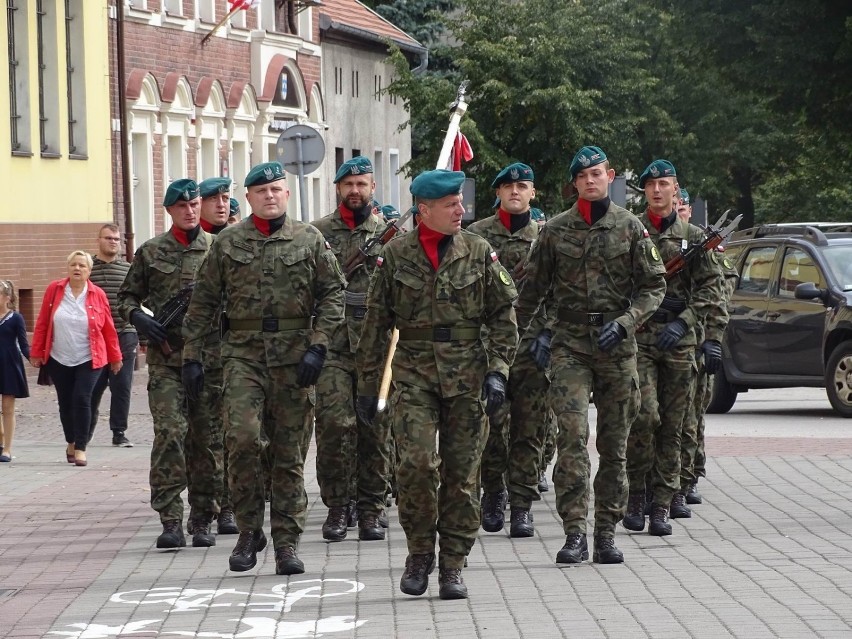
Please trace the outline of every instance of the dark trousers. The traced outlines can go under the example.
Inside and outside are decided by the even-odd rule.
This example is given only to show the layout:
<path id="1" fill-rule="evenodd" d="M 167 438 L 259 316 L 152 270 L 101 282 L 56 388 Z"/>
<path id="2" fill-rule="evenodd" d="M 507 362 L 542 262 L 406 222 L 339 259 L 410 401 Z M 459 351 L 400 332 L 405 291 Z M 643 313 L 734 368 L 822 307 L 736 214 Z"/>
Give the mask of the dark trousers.
<path id="1" fill-rule="evenodd" d="M 123 360 L 121 370 L 115 374 L 111 372 L 108 366 L 102 369 L 93 389 L 91 404 L 91 421 L 89 433 L 89 442 L 92 439 L 99 416 L 99 407 L 103 395 L 108 385 L 111 393 L 110 412 L 110 430 L 115 434 L 127 431 L 133 374 L 138 344 L 138 335 L 134 332 L 123 332 L 118 335 Z"/>
<path id="2" fill-rule="evenodd" d="M 91 403 L 93 387 L 103 369 L 93 369 L 91 360 L 72 367 L 65 366 L 50 358 L 47 363 L 49 373 L 55 387 L 59 404 L 60 418 L 67 443 L 73 443 L 77 450 L 85 451 L 87 445 L 91 419 Z"/>

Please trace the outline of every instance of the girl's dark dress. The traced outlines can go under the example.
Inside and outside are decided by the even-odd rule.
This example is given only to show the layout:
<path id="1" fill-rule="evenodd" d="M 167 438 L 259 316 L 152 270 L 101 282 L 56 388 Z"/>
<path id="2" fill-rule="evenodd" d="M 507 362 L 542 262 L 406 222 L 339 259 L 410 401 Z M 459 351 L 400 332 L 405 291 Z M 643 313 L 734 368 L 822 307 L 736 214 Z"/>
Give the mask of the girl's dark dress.
<path id="1" fill-rule="evenodd" d="M 0 319 L 0 395 L 12 395 L 18 398 L 29 398 L 28 384 L 24 369 L 22 355 L 29 359 L 30 349 L 27 338 L 25 325 L 22 315 L 11 310 Z"/>

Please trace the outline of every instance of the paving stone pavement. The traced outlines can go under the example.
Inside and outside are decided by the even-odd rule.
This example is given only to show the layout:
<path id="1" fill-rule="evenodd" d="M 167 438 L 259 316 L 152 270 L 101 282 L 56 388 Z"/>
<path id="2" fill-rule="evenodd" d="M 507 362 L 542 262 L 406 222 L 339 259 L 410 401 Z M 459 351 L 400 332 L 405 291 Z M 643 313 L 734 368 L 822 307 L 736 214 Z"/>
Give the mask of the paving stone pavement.
<path id="1" fill-rule="evenodd" d="M 343 543 L 324 543 L 319 530 L 326 513 L 318 495 L 313 448 L 305 468 L 311 511 L 299 551 L 308 571 L 290 578 L 275 576 L 272 548 L 259 555 L 258 567 L 248 573 L 229 573 L 227 559 L 236 537 L 219 535 L 215 548 L 160 551 L 153 547 L 161 527 L 150 506 L 147 477 L 151 430 L 145 395 L 145 369 L 136 375 L 129 436 L 135 448 L 112 448 L 106 415 L 102 415 L 85 469 L 66 464 L 53 389 L 31 386 L 32 398 L 18 401 L 18 431 L 13 463 L 0 465 L 0 637 L 113 637 L 312 638 L 384 637 L 423 638 L 692 637 L 699 638 L 852 637 L 852 439 L 715 437 L 708 440 L 708 480 L 699 485 L 705 499 L 688 520 L 674 520 L 674 535 L 662 539 L 619 529 L 616 540 L 626 557 L 625 565 L 558 567 L 553 560 L 564 540 L 551 489 L 534 507 L 536 537 L 514 540 L 506 533 L 481 534 L 463 574 L 472 597 L 461 601 L 438 600 L 436 573 L 424 597 L 408 597 L 397 590 L 407 550 L 394 507 L 389 512 L 391 523 L 386 541 L 359 542 L 354 528 Z"/>

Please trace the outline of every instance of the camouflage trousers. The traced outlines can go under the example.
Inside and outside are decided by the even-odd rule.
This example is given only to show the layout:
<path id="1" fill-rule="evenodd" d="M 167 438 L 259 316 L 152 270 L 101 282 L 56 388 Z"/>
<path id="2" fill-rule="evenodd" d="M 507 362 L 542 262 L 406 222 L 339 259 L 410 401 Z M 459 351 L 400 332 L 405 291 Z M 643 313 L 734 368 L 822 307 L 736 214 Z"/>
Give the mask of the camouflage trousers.
<path id="1" fill-rule="evenodd" d="M 532 358 L 521 352 L 510 370 L 507 388 L 507 399 L 495 415 L 490 418 L 489 433 L 481 463 L 481 481 L 484 492 L 502 492 L 507 486 L 511 506 L 529 509 L 533 501 L 541 499 L 537 488 L 542 452 L 542 445 L 548 414 L 547 398 L 550 382 L 545 372 L 538 370 Z"/>
<path id="2" fill-rule="evenodd" d="M 346 506 L 356 497 L 357 457 L 358 436 L 354 406 L 357 379 L 354 364 L 339 359 L 336 354 L 330 353 L 316 384 L 315 438 L 316 442 L 316 471 L 322 502 L 328 507 Z"/>
<path id="3" fill-rule="evenodd" d="M 224 430 L 222 397 L 223 375 L 221 367 L 210 368 L 204 367 L 204 385 L 197 409 L 200 423 L 208 424 L 210 429 L 210 449 L 214 457 L 215 465 L 213 480 L 215 488 L 214 493 L 221 509 L 232 509 L 230 494 L 227 478 L 227 465 L 228 459 L 224 444 Z"/>
<path id="4" fill-rule="evenodd" d="M 225 408 L 225 441 L 229 456 L 229 481 L 237 524 L 241 531 L 261 530 L 263 526 L 266 491 L 262 455 L 268 455 L 269 462 L 271 531 L 274 547 L 297 546 L 306 521 L 307 497 L 304 486 L 304 464 L 311 437 L 315 400 L 314 389 L 300 389 L 296 383 L 296 366 L 267 367 L 263 362 L 247 359 L 223 358 L 223 401 Z M 264 446 L 263 433 L 268 441 L 268 446 Z"/>
<path id="5" fill-rule="evenodd" d="M 605 354 L 589 355 L 561 349 L 553 352 L 550 400 L 558 421 L 557 442 L 557 459 L 553 474 L 557 510 L 562 520 L 565 534 L 586 533 L 586 519 L 590 498 L 590 461 L 587 447 L 589 436 L 588 410 L 590 393 L 594 390 L 597 408 L 596 445 L 600 464 L 594 480 L 595 503 L 594 507 L 595 535 L 613 536 L 617 522 L 622 519 L 627 499 L 626 448 L 629 429 L 639 409 L 639 389 L 635 357 L 613 358 Z"/>
<path id="6" fill-rule="evenodd" d="M 421 554 L 435 552 L 436 536 L 440 535 L 439 563 L 441 567 L 461 569 L 476 540 L 481 516 L 478 486 L 480 460 L 488 433 L 488 423 L 478 389 L 452 398 L 444 398 L 434 392 L 406 384 L 395 384 L 392 400 L 393 408 L 393 430 L 399 457 L 397 476 L 399 519 L 406 536 L 409 554 Z"/>
<path id="7" fill-rule="evenodd" d="M 189 405 L 182 385 L 180 368 L 160 365 L 149 365 L 148 398 L 154 429 L 154 438 L 151 451 L 150 476 L 151 500 L 152 508 L 159 513 L 161 522 L 177 519 L 183 521 L 183 502 L 181 496 L 182 491 L 188 488 L 188 499 L 192 512 L 211 516 L 219 511 L 214 481 L 216 465 L 211 448 L 211 429 L 200 413 L 198 404 Z"/>
<path id="8" fill-rule="evenodd" d="M 548 397 L 548 404 L 547 417 L 544 424 L 544 431 L 542 449 L 542 454 L 539 468 L 540 472 L 545 472 L 553 459 L 556 452 L 556 444 L 557 422 L 555 414 L 550 406 L 550 402 Z"/>
<path id="9" fill-rule="evenodd" d="M 681 448 L 681 464 L 680 485 L 683 490 L 697 482 L 699 477 L 705 476 L 704 425 L 704 415 L 710 399 L 710 382 L 713 378 L 708 376 L 704 367 L 703 359 L 698 359 L 698 371 L 693 381 L 694 387 L 693 400 L 683 424 Z"/>
<path id="10" fill-rule="evenodd" d="M 676 347 L 668 351 L 662 351 L 653 345 L 638 344 L 637 363 L 640 383 L 641 403 L 639 414 L 631 426 L 627 450 L 627 469 L 631 493 L 645 493 L 646 486 L 652 489 L 654 504 L 668 506 L 680 486 L 681 446 L 681 432 L 683 423 L 691 405 L 695 367 L 693 346 Z"/>

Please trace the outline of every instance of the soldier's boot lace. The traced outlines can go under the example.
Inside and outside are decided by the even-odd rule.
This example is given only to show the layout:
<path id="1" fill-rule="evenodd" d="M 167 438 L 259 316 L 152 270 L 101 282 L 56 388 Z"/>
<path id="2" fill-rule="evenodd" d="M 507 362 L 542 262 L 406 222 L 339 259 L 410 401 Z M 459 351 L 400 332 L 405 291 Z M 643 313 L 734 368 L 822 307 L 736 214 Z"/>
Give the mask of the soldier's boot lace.
<path id="1" fill-rule="evenodd" d="M 534 530 L 533 517 L 529 508 L 519 507 L 511 507 L 510 537 L 515 538 L 525 538 L 534 536 Z"/>
<path id="2" fill-rule="evenodd" d="M 622 553 L 615 545 L 613 536 L 595 536 L 594 543 L 593 561 L 596 563 L 607 564 L 618 564 L 624 562 L 624 558 Z"/>
<path id="3" fill-rule="evenodd" d="M 691 505 L 702 504 L 703 500 L 701 494 L 697 491 L 697 487 L 696 483 L 692 483 L 688 488 L 686 493 L 685 500 L 687 504 Z"/>
<path id="4" fill-rule="evenodd" d="M 433 572 L 435 565 L 435 555 L 433 552 L 424 554 L 412 554 L 407 557 L 405 570 L 400 581 L 400 590 L 406 594 L 418 596 L 423 594 L 426 590 L 428 586 L 428 575 Z"/>
<path id="5" fill-rule="evenodd" d="M 670 507 L 670 517 L 674 519 L 679 518 L 691 518 L 691 509 L 686 505 L 685 492 L 679 491 L 673 495 Z"/>
<path id="6" fill-rule="evenodd" d="M 264 549 L 267 544 L 267 540 L 262 530 L 254 531 L 241 531 L 236 544 L 229 558 L 229 562 L 230 570 L 240 572 L 249 570 L 255 566 L 257 562 L 256 554 Z"/>
<path id="7" fill-rule="evenodd" d="M 557 554 L 556 559 L 556 563 L 567 564 L 577 564 L 589 559 L 589 555 L 586 535 L 581 533 L 569 533 L 566 537 L 566 542 Z"/>
<path id="8" fill-rule="evenodd" d="M 192 547 L 211 547 L 216 545 L 216 540 L 211 531 L 212 514 L 199 515 L 194 521 L 192 541 Z"/>
<path id="9" fill-rule="evenodd" d="M 223 508 L 219 514 L 217 520 L 217 533 L 223 535 L 238 534 L 239 530 L 237 526 L 233 510 L 229 508 Z"/>
<path id="10" fill-rule="evenodd" d="M 303 562 L 297 556 L 295 548 L 291 546 L 286 546 L 275 549 L 276 575 L 283 575 L 303 574 L 305 570 Z"/>
<path id="11" fill-rule="evenodd" d="M 461 576 L 461 569 L 455 568 L 439 568 L 439 595 L 440 599 L 448 600 L 457 599 L 464 599 L 468 597 L 468 592 Z"/>
<path id="12" fill-rule="evenodd" d="M 634 531 L 640 531 L 644 530 L 645 524 L 645 517 L 644 513 L 645 507 L 645 492 L 638 493 L 629 493 L 626 510 L 622 523 L 626 529 Z"/>
<path id="13" fill-rule="evenodd" d="M 666 536 L 672 534 L 672 527 L 668 520 L 668 509 L 664 506 L 654 504 L 649 520 L 649 527 L 648 534 L 655 536 Z"/>
<path id="14" fill-rule="evenodd" d="M 359 514 L 358 529 L 358 534 L 359 540 L 369 541 L 382 540 L 385 538 L 385 529 L 380 525 L 378 516 L 375 513 L 363 512 Z"/>
<path id="15" fill-rule="evenodd" d="M 507 502 L 507 495 L 504 490 L 499 492 L 488 492 L 483 495 L 482 502 L 482 528 L 487 532 L 499 532 L 504 528 L 505 518 L 504 510 Z"/>
<path id="16" fill-rule="evenodd" d="M 346 538 L 347 532 L 348 506 L 333 506 L 329 509 L 327 517 L 322 527 L 323 538 L 329 541 L 341 541 Z"/>
<path id="17" fill-rule="evenodd" d="M 175 519 L 162 522 L 163 532 L 157 537 L 156 547 L 165 549 L 185 547 L 186 543 L 181 522 L 180 520 Z"/>

